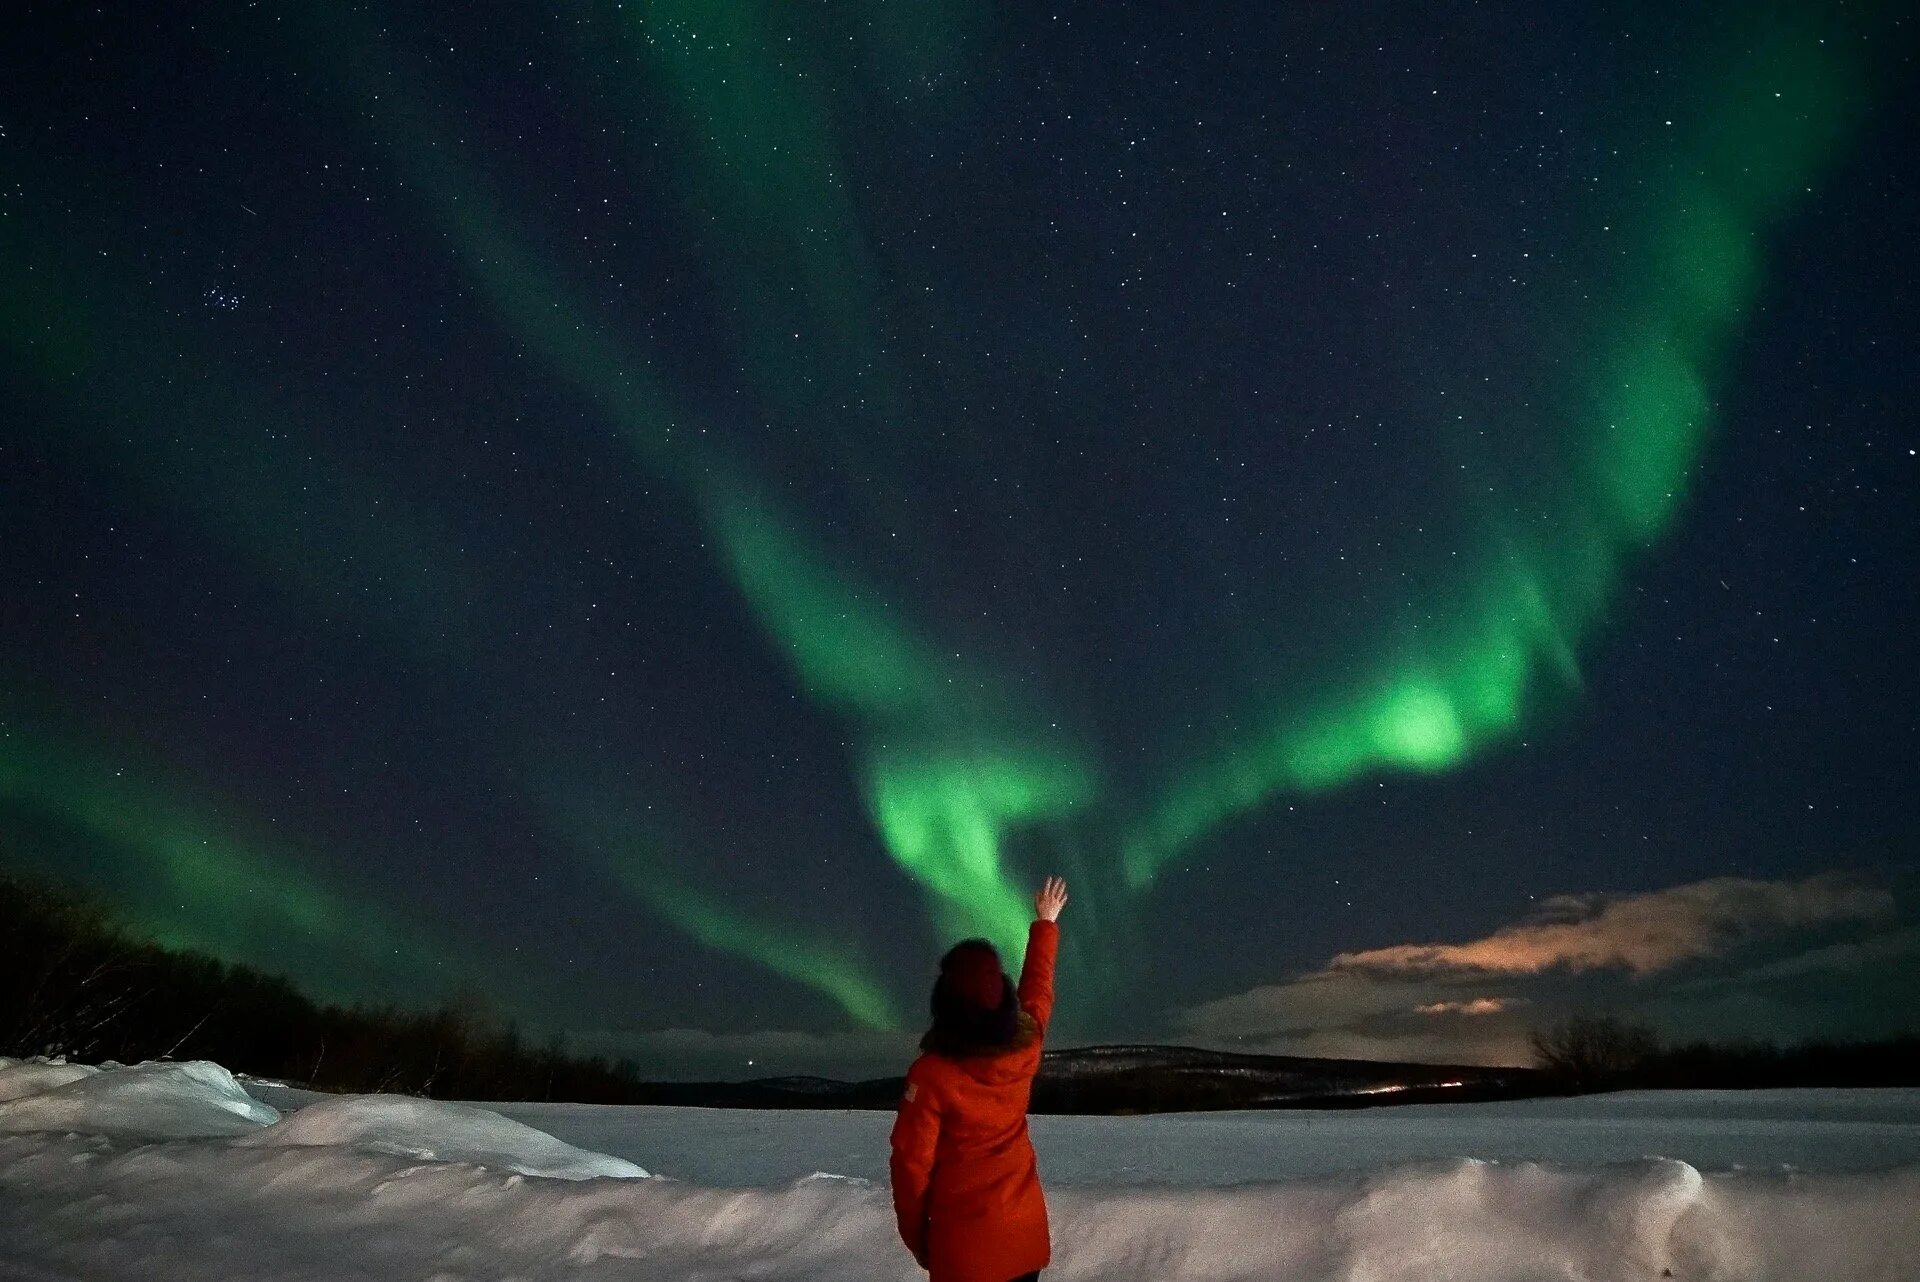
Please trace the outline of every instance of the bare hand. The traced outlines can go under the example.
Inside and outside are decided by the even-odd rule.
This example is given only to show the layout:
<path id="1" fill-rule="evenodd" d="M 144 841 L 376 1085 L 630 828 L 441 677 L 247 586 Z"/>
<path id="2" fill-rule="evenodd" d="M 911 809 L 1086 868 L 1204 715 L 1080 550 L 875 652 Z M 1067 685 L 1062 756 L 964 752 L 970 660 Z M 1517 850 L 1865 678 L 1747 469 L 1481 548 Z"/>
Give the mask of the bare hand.
<path id="1" fill-rule="evenodd" d="M 1068 900 L 1067 883 L 1060 876 L 1048 876 L 1034 898 L 1037 919 L 1055 923 Z"/>

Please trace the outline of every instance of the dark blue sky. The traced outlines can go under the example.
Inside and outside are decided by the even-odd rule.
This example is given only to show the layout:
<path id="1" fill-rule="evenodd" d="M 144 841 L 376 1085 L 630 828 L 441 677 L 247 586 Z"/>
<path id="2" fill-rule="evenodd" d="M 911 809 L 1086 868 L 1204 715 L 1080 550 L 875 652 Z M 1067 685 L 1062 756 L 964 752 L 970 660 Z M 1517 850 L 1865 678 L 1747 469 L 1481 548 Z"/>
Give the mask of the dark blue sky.
<path id="1" fill-rule="evenodd" d="M 1511 1058 L 1528 1023 L 1577 1006 L 1625 1006 L 1678 1033 L 1873 1036 L 1906 1028 L 1915 989 L 1915 355 L 1913 30 L 1885 13 L 1809 5 L 1683 17 L 1655 5 L 1274 7 L 707 4 L 682 1 L 511 15 L 429 5 L 266 11 L 29 8 L 0 79 L 0 390 L 0 860 L 92 886 L 159 937 L 288 973 L 325 996 L 424 1002 L 481 993 L 499 1016 L 641 1057 L 657 1073 L 881 1068 L 908 1042 L 938 948 L 961 932 L 1010 938 L 1027 885 L 1056 868 L 1074 878 L 1061 1026 L 1072 1039 L 1181 1038 L 1335 1053 Z M 1407 963 L 1394 947 L 1491 944 Z"/>

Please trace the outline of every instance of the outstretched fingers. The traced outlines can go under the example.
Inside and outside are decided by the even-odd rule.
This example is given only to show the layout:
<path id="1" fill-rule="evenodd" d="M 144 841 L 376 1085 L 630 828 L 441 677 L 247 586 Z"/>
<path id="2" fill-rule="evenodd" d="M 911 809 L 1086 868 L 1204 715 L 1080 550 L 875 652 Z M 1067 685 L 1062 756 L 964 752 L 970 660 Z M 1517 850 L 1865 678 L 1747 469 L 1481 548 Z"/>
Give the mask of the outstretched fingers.
<path id="1" fill-rule="evenodd" d="M 1051 922 L 1056 921 L 1068 900 L 1067 886 L 1063 878 L 1056 875 L 1046 878 L 1034 899 L 1036 914 L 1039 919 Z"/>

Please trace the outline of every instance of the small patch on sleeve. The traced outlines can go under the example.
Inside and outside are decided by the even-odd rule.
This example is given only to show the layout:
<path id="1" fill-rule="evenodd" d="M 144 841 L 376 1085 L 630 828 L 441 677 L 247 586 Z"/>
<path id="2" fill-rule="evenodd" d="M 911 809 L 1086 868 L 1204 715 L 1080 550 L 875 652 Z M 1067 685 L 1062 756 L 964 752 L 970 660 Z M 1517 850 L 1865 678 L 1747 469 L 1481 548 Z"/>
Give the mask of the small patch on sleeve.
<path id="1" fill-rule="evenodd" d="M 905 1101 L 910 1103 L 916 1100 L 918 1093 L 918 1087 L 916 1083 L 908 1081 L 905 1087 Z"/>

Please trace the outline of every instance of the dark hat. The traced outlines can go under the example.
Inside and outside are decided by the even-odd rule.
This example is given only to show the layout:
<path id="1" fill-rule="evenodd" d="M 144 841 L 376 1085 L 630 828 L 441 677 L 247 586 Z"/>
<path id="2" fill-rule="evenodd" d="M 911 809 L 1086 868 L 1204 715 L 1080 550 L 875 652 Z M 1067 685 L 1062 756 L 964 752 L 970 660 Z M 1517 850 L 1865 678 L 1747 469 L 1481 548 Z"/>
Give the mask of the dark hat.
<path id="1" fill-rule="evenodd" d="M 991 944 L 983 940 L 966 940 L 952 948 L 942 960 L 941 980 L 953 997 L 968 1006 L 981 1010 L 996 1011 L 1004 1004 L 1008 987 L 998 954 Z"/>
<path id="2" fill-rule="evenodd" d="M 1037 1029 L 1021 1012 L 1013 985 L 1002 970 L 998 953 L 986 939 L 970 939 L 955 945 L 943 958 L 931 1000 L 932 1026 L 921 1042 L 922 1049 L 955 1057 L 995 1054 L 1023 1044 L 1023 1020 L 1028 1041 L 1037 1036 Z"/>

